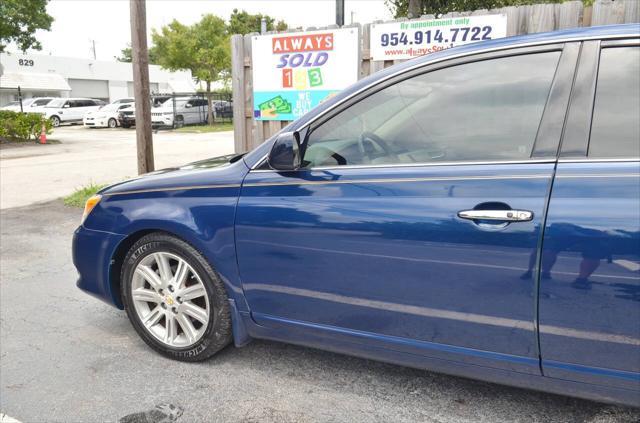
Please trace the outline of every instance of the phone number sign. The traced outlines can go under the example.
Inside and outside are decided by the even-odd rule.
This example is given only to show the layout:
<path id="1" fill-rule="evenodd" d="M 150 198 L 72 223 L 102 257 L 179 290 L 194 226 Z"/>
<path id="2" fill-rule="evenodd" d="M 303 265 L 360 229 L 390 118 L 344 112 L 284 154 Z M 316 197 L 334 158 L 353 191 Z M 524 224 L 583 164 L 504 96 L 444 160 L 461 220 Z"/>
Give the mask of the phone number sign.
<path id="1" fill-rule="evenodd" d="M 487 40 L 506 37 L 507 27 L 507 15 L 483 15 L 440 19 L 424 20 L 377 24 L 371 24 L 370 43 L 372 60 L 390 60 L 407 59 L 447 49 L 456 46 Z"/>
<path id="2" fill-rule="evenodd" d="M 258 120 L 294 120 L 303 115 L 325 100 L 358 80 L 359 67 L 358 38 L 358 27 L 338 29 L 258 36 L 252 37 L 252 49 L 254 118 Z"/>

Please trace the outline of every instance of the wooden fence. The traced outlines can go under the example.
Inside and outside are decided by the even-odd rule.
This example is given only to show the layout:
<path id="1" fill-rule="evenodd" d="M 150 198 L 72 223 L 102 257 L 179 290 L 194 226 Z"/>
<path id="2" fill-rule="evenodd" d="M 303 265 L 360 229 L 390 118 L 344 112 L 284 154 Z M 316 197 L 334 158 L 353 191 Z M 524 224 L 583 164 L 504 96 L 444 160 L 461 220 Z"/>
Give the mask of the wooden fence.
<path id="1" fill-rule="evenodd" d="M 467 12 L 455 12 L 447 14 L 442 18 L 474 15 L 507 14 L 507 36 L 550 31 L 567 28 L 589 26 L 640 22 L 640 0 L 596 0 L 592 6 L 584 7 L 582 1 L 577 0 L 556 4 L 537 4 L 526 6 L 514 6 L 496 9 Z M 253 117 L 253 90 L 251 52 L 251 37 L 259 34 L 233 35 L 231 39 L 232 57 L 232 76 L 234 119 L 234 143 L 236 152 L 248 151 L 286 126 L 290 122 L 282 121 L 256 121 Z M 369 34 L 370 24 L 364 24 L 360 32 L 360 78 L 404 60 L 388 61 L 371 61 L 369 46 L 370 41 Z M 334 29 L 338 26 L 329 26 L 322 28 L 309 28 L 306 30 Z M 433 19 L 434 15 L 426 15 L 419 19 Z M 345 26 L 361 26 L 357 24 Z"/>

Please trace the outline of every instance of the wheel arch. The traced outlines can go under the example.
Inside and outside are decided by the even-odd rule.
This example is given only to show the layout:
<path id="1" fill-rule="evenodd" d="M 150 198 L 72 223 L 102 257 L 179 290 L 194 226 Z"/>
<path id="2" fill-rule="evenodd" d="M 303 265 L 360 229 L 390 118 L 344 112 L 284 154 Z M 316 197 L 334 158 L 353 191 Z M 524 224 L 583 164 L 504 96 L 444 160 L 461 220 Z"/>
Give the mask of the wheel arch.
<path id="1" fill-rule="evenodd" d="M 243 346 L 252 341 L 241 313 L 238 308 L 238 301 L 245 302 L 243 295 L 237 293 L 219 272 L 211 261 L 198 245 L 172 231 L 158 228 L 147 228 L 138 230 L 130 234 L 119 243 L 112 256 L 109 268 L 109 283 L 115 305 L 120 309 L 124 309 L 121 288 L 121 275 L 125 257 L 132 246 L 143 237 L 152 233 L 160 233 L 170 235 L 187 243 L 197 250 L 209 264 L 221 277 L 230 307 L 232 327 L 232 332 L 234 343 L 237 347 Z M 238 298 L 234 293 L 241 295 L 242 298 Z"/>
<path id="2" fill-rule="evenodd" d="M 220 277 L 223 282 L 228 299 L 235 302 L 242 301 L 244 304 L 244 297 L 232 285 L 227 276 L 220 272 L 219 268 L 209 255 L 205 253 L 205 249 L 201 243 L 197 241 L 197 236 L 192 238 L 169 228 L 163 228 L 159 226 L 140 229 L 132 232 L 118 244 L 111 258 L 109 269 L 109 283 L 112 295 L 117 307 L 123 310 L 123 303 L 121 293 L 121 272 L 125 257 L 132 246 L 139 240 L 145 236 L 152 233 L 162 233 L 176 238 L 188 244 L 192 247 L 208 262 L 211 267 Z M 242 297 L 238 299 L 238 294 Z"/>
<path id="3" fill-rule="evenodd" d="M 113 298 L 116 303 L 116 306 L 120 309 L 124 309 L 121 292 L 121 273 L 124 260 L 130 248 L 141 238 L 151 233 L 158 232 L 168 233 L 165 231 L 150 229 L 144 229 L 132 233 L 121 241 L 116 248 L 111 258 L 109 266 L 109 283 Z"/>

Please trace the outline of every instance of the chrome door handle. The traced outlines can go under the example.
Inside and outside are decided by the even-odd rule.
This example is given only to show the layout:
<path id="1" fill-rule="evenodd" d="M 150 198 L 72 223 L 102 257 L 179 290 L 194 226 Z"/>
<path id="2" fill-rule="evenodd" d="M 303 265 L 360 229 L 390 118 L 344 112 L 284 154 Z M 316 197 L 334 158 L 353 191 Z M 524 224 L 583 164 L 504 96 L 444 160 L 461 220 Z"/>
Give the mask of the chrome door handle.
<path id="1" fill-rule="evenodd" d="M 531 221 L 533 217 L 533 213 L 525 210 L 465 210 L 458 212 L 458 217 L 463 219 L 478 220 L 504 221 L 509 222 L 520 222 Z"/>

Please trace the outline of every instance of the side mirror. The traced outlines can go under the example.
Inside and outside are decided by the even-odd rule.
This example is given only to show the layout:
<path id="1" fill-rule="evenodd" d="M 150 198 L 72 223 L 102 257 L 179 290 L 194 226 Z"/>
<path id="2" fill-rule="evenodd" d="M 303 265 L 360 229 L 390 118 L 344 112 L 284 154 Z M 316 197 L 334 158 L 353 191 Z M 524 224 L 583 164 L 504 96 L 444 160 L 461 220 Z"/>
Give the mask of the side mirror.
<path id="1" fill-rule="evenodd" d="M 193 106 L 189 103 L 186 103 L 185 106 L 185 108 L 190 108 Z"/>
<path id="2" fill-rule="evenodd" d="M 272 169 L 283 171 L 292 171 L 297 170 L 301 167 L 300 144 L 300 134 L 295 130 L 294 132 L 286 132 L 279 135 L 275 141 L 268 157 L 268 163 Z"/>
<path id="3" fill-rule="evenodd" d="M 68 108 L 71 106 L 69 105 L 71 104 L 67 103 L 63 105 L 63 108 Z"/>

